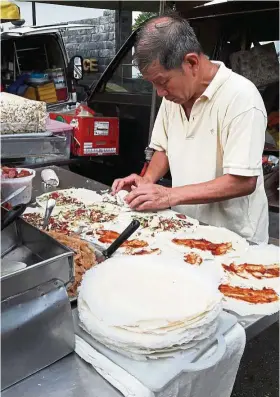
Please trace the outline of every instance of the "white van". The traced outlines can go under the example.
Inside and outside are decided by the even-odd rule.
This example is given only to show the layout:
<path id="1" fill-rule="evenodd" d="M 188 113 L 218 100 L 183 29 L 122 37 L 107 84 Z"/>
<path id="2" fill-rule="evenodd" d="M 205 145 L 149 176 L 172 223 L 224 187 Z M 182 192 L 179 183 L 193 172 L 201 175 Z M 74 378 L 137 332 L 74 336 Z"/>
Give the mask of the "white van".
<path id="1" fill-rule="evenodd" d="M 14 27 L 1 33 L 1 91 L 4 91 L 23 96 L 30 99 L 34 99 L 43 100 L 52 108 L 58 105 L 76 102 L 76 97 L 74 81 L 82 78 L 82 74 L 78 76 L 72 72 L 74 69 L 73 64 L 79 56 L 73 58 L 69 61 L 61 33 L 69 29 L 92 29 L 92 25 L 80 24 L 71 24 L 65 24 L 25 27 L 27 26 Z"/>

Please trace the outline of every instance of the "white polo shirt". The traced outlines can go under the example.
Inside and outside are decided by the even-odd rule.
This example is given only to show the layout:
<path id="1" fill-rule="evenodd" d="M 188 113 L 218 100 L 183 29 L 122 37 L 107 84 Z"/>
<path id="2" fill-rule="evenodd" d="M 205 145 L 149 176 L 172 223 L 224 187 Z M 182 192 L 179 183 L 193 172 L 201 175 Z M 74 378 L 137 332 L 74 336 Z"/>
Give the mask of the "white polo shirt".
<path id="1" fill-rule="evenodd" d="M 226 174 L 246 176 L 258 176 L 256 189 L 251 195 L 215 203 L 179 206 L 174 209 L 208 224 L 225 227 L 254 242 L 268 242 L 268 205 L 264 187 L 262 168 L 262 154 L 264 146 L 267 120 L 266 110 L 261 95 L 252 82 L 226 68 L 222 62 L 215 62 L 220 65 L 214 78 L 201 96 L 194 104 L 188 121 L 182 106 L 169 101 L 163 98 L 156 120 L 152 135 L 150 147 L 158 151 L 165 151 L 168 157 L 172 180 L 172 186 L 176 187 L 209 181 Z"/>

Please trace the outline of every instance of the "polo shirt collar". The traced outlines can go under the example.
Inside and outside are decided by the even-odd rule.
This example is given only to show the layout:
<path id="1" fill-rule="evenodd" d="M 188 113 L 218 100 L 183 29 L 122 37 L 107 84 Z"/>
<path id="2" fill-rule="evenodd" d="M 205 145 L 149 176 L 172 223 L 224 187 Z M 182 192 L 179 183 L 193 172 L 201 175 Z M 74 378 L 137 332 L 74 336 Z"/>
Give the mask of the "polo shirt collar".
<path id="1" fill-rule="evenodd" d="M 206 89 L 201 96 L 202 97 L 207 97 L 210 101 L 214 95 L 217 91 L 224 83 L 229 77 L 231 75 L 232 71 L 232 70 L 226 67 L 223 62 L 214 61 L 210 61 L 213 63 L 219 65 L 219 68 L 216 74 Z"/>

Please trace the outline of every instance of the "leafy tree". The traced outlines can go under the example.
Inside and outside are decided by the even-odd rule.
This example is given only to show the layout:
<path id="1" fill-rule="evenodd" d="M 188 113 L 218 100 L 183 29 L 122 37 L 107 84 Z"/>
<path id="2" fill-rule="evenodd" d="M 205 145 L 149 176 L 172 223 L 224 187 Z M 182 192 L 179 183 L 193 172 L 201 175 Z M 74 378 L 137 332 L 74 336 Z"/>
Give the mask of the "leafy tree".
<path id="1" fill-rule="evenodd" d="M 135 20 L 134 25 L 133 23 L 132 29 L 135 30 L 146 21 L 151 18 L 159 14 L 152 12 L 141 12 Z"/>

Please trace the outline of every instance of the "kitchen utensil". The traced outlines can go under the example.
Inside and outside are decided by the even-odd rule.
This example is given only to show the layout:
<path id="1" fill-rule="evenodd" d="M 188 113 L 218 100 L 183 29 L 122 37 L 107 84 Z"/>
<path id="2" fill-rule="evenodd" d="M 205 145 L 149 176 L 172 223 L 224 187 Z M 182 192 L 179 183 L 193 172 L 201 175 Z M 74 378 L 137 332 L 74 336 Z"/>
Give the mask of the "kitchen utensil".
<path id="1" fill-rule="evenodd" d="M 27 267 L 10 275 L 5 276 L 1 276 L 1 299 L 3 300 L 33 288 L 50 280 L 60 280 L 65 285 L 74 279 L 74 262 L 72 250 L 64 246 L 54 239 L 48 234 L 29 224 L 21 218 L 17 218 L 12 226 L 4 229 L 1 233 L 1 262 L 12 262 L 16 261 L 26 263 Z"/>
<path id="2" fill-rule="evenodd" d="M 7 210 L 5 214 L 2 213 L 1 226 L 1 231 L 11 224 L 14 221 L 23 214 L 27 206 L 26 204 L 19 204 L 8 211 Z"/>
<path id="3" fill-rule="evenodd" d="M 140 227 L 140 222 L 137 220 L 133 220 L 129 225 L 120 235 L 108 248 L 102 251 L 101 250 L 101 255 L 99 255 L 99 262 L 102 262 L 107 259 L 111 257 L 122 244 Z"/>
<path id="4" fill-rule="evenodd" d="M 10 297 L 1 301 L 1 356 L 5 363 L 5 368 L 1 368 L 1 392 L 22 380 L 59 360 L 73 352 L 75 344 L 72 313 L 67 294 L 62 281 L 54 278 L 43 284 L 38 285 L 34 288 L 28 289 L 19 294 Z M 33 266 L 29 266 L 19 272 L 4 276 L 10 279 L 26 272 L 26 276 Z M 62 264 L 55 262 L 55 265 L 58 267 Z M 52 273 L 50 268 L 49 277 L 52 277 Z M 18 393 L 12 391 L 13 395 Z M 21 281 L 15 279 L 14 282 Z M 29 274 L 29 278 L 33 277 Z"/>
<path id="5" fill-rule="evenodd" d="M 28 187 L 26 186 L 22 186 L 24 187 L 21 187 L 9 195 L 1 202 L 1 206 L 3 205 L 21 193 Z"/>
<path id="6" fill-rule="evenodd" d="M 47 230 L 46 229 L 48 225 L 49 219 L 54 208 L 56 204 L 56 201 L 53 199 L 49 199 L 47 202 L 44 218 L 43 226 L 43 230 Z"/>
<path id="7" fill-rule="evenodd" d="M 32 189 L 33 179 L 36 175 L 36 171 L 32 169 L 24 168 L 20 168 L 16 167 L 16 170 L 19 172 L 23 170 L 27 171 L 31 174 L 25 177 L 15 178 L 1 178 L 1 191 L 2 197 L 6 197 L 14 192 L 21 187 L 26 187 L 23 191 L 12 199 L 10 199 L 10 203 L 12 207 L 21 204 L 26 204 L 30 202 L 32 197 Z M 1 146 L 1 150 L 4 148 Z M 4 158 L 3 152 L 2 155 Z"/>

